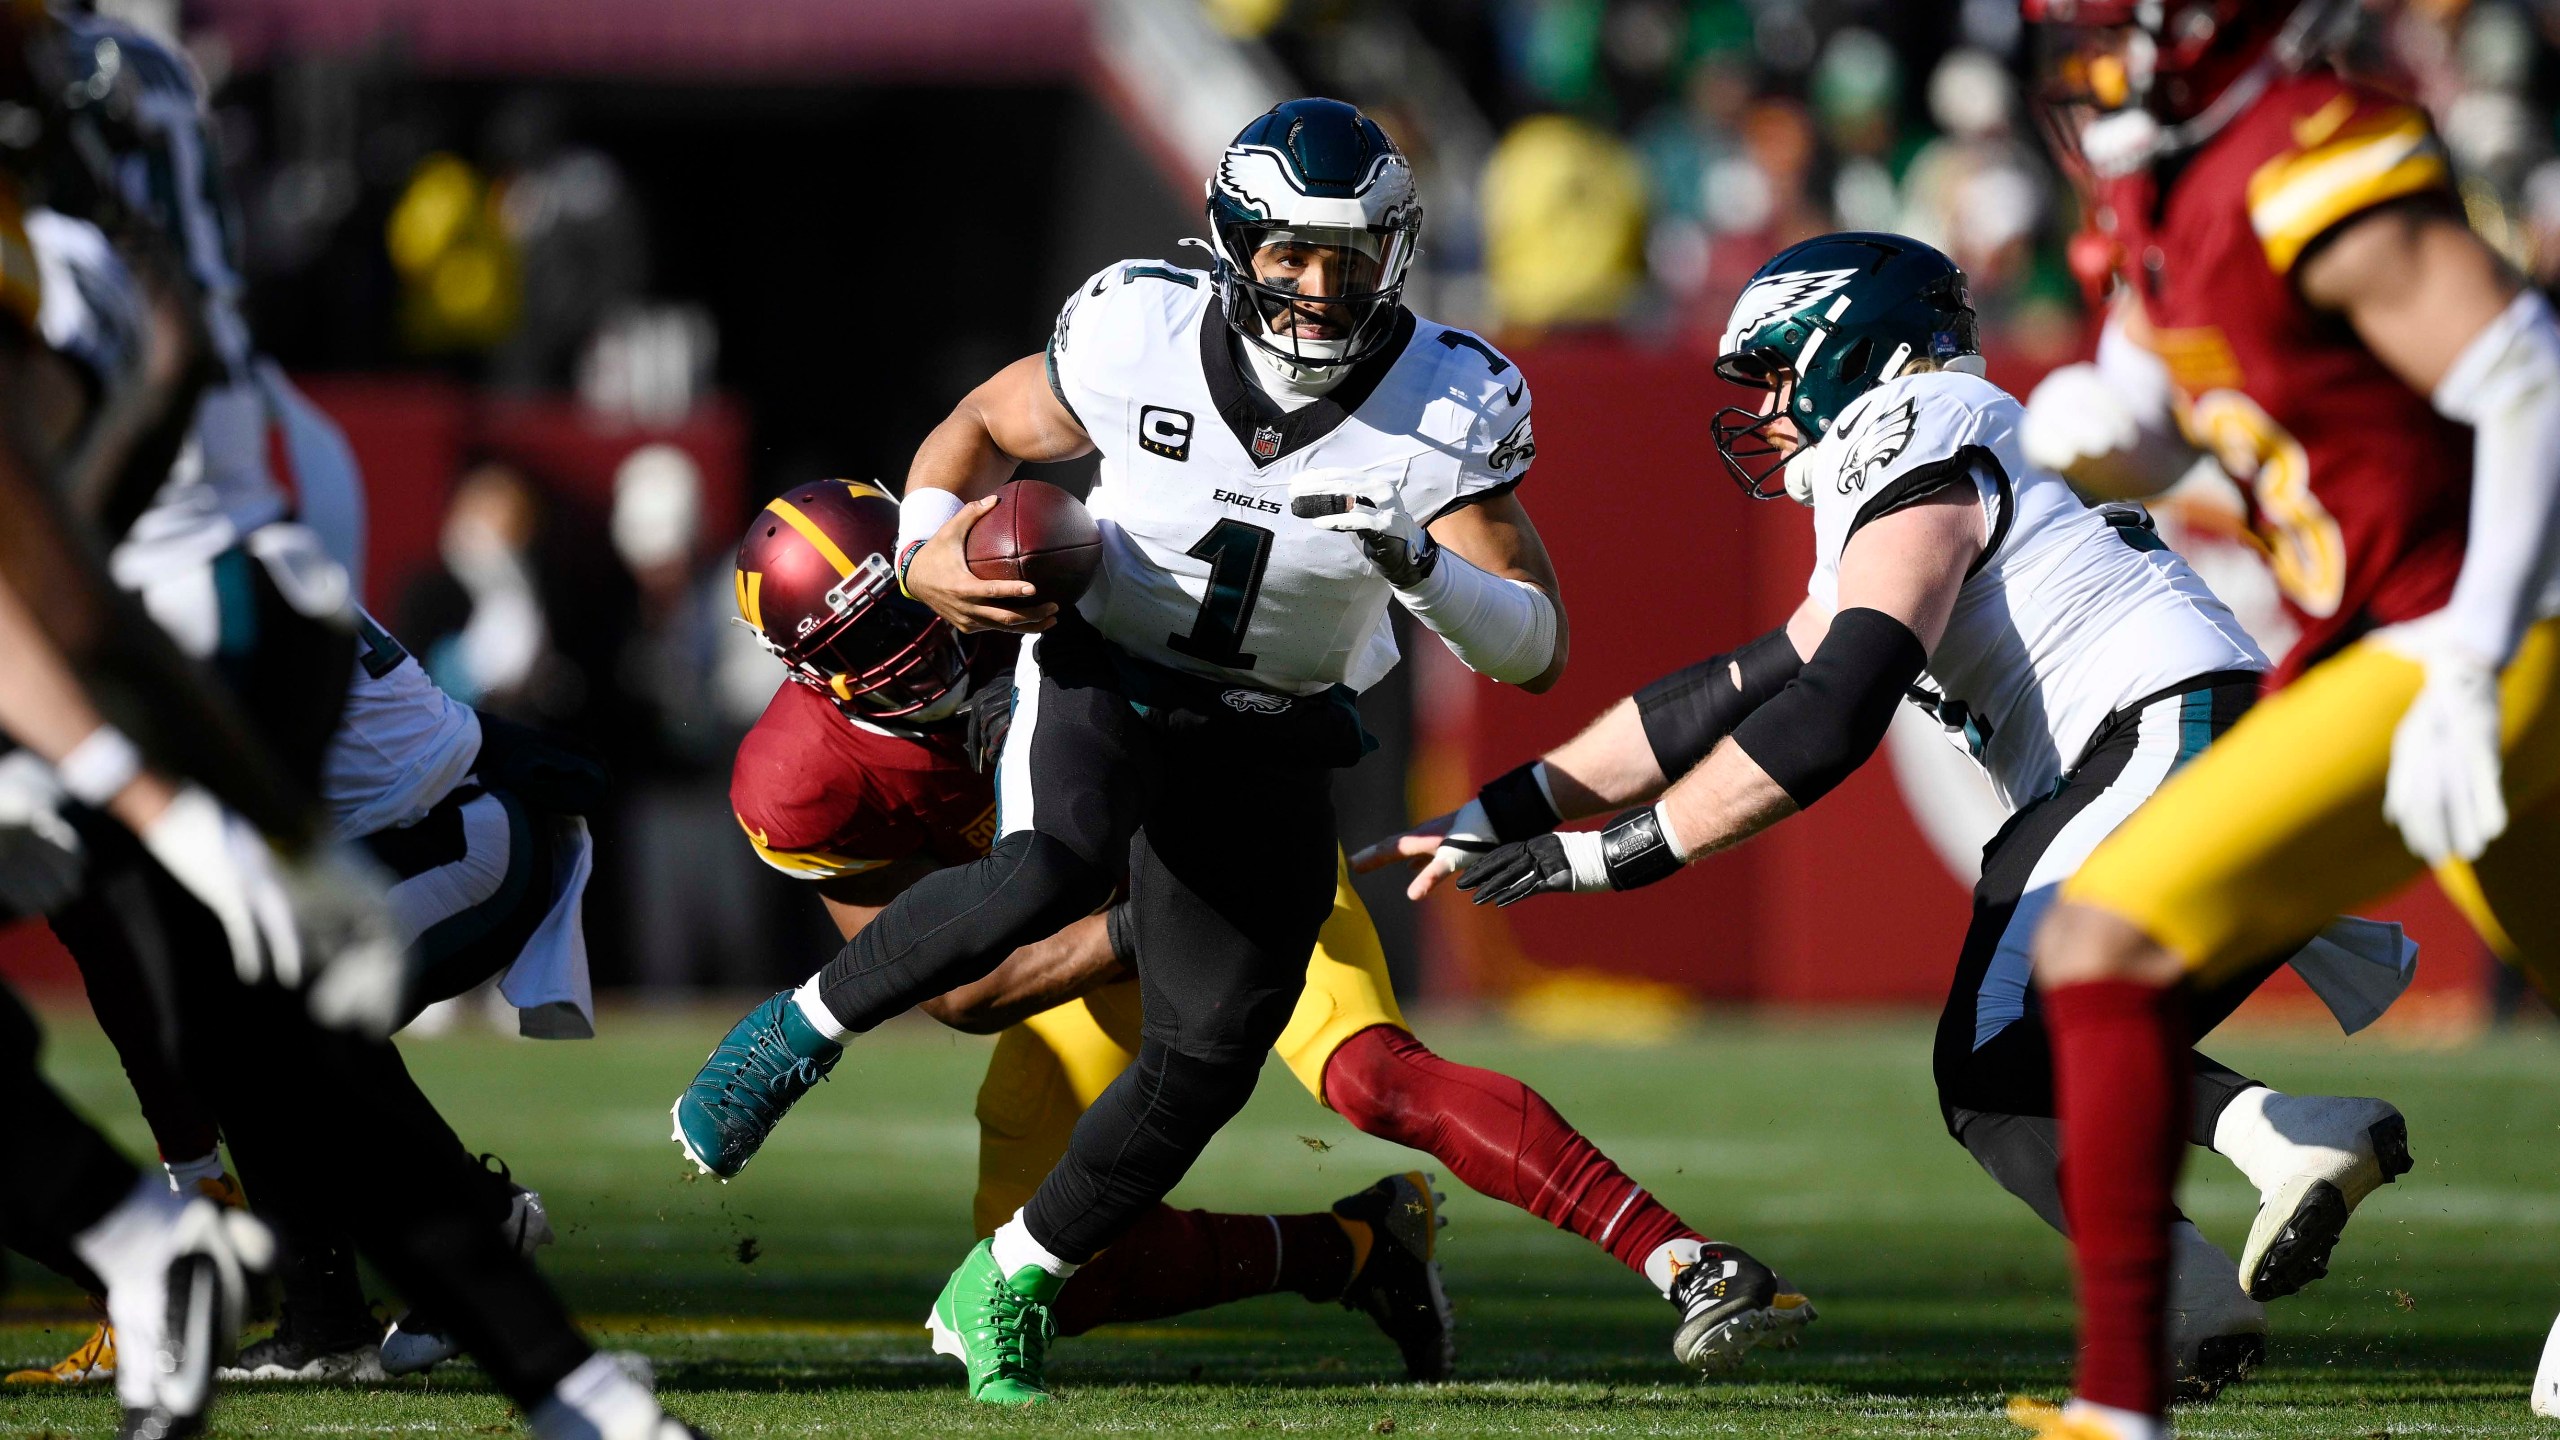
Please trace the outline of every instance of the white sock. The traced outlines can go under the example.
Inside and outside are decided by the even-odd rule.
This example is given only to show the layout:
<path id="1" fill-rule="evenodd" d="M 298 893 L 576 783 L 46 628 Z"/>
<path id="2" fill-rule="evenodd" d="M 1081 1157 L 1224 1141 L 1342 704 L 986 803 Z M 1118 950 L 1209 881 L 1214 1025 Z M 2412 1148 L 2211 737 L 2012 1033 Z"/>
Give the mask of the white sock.
<path id="1" fill-rule="evenodd" d="M 2269 1103 L 2284 1098 L 2268 1087 L 2256 1086 L 2243 1091 L 2223 1109 L 2215 1124 L 2212 1148 L 2234 1164 L 2262 1193 L 2289 1175 L 2299 1154 L 2276 1130 L 2266 1114 Z"/>
<path id="2" fill-rule="evenodd" d="M 840 1043 L 846 1040 L 851 1033 L 827 1006 L 822 997 L 820 977 L 813 976 L 794 992 L 793 1003 L 805 1021 L 821 1035 Z"/>
<path id="3" fill-rule="evenodd" d="M 2170 1440 L 2170 1433 L 2164 1420 L 2074 1398 L 2066 1408 L 2065 1415 L 2075 1419 L 2094 1419 L 2104 1423 L 2119 1440 Z"/>
<path id="4" fill-rule="evenodd" d="M 1001 1275 L 1009 1277 L 1024 1267 L 1035 1267 L 1061 1278 L 1071 1276 L 1080 1266 L 1062 1260 L 1031 1236 L 1021 1212 L 1018 1208 L 1013 1218 L 1000 1227 L 993 1236 L 992 1254 Z"/>
<path id="5" fill-rule="evenodd" d="M 1644 1263 L 1644 1273 L 1666 1299 L 1670 1298 L 1673 1283 L 1679 1274 L 1697 1264 L 1706 1242 L 1693 1238 L 1683 1237 L 1664 1242 L 1650 1253 Z"/>
<path id="6" fill-rule="evenodd" d="M 199 1193 L 199 1186 L 204 1182 L 218 1179 L 226 1174 L 219 1149 L 189 1160 L 164 1161 L 164 1169 L 168 1175 L 170 1188 L 183 1196 L 192 1196 Z"/>
<path id="7" fill-rule="evenodd" d="M 118 1366 L 117 1387 L 120 1402 L 128 1408 L 145 1408 L 155 1401 L 152 1358 L 158 1350 L 167 1307 L 166 1274 L 170 1256 L 170 1233 L 186 1203 L 159 1177 L 140 1176 L 126 1198 L 104 1216 L 72 1238 L 73 1249 L 106 1285 L 109 1318 L 119 1332 L 120 1349 L 133 1360 Z"/>
<path id="8" fill-rule="evenodd" d="M 543 1440 L 656 1440 L 665 1417 L 651 1392 L 608 1355 L 596 1353 L 560 1381 L 550 1396 L 535 1408 L 528 1419 L 532 1431 Z"/>

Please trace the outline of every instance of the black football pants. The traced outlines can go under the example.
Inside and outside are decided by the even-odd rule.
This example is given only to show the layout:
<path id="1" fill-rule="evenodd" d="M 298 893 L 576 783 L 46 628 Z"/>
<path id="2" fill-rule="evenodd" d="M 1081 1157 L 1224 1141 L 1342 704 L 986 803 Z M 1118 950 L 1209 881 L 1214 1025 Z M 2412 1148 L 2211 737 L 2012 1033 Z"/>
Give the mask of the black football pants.
<path id="1" fill-rule="evenodd" d="M 72 1238 L 101 1219 L 132 1191 L 139 1172 L 104 1137 L 71 1109 L 38 1071 L 39 1029 L 12 991 L 0 985 L 0 1113 L 9 1116 L 16 1162 L 0 1168 L 0 1241 L 96 1293 L 102 1288 L 71 1248 Z"/>
<path id="2" fill-rule="evenodd" d="M 1132 702 L 1110 652 L 1091 631 L 1071 623 L 1028 644 L 1017 672 L 1016 709 L 999 772 L 999 841 L 984 859 L 925 877 L 864 928 L 822 974 L 822 995 L 848 1029 L 866 1030 L 926 999 L 984 976 L 1016 948 L 1044 939 L 1107 902 L 1125 867 L 1144 1014 L 1141 1052 L 1078 1122 L 1065 1157 L 1026 1206 L 1026 1225 L 1043 1246 L 1072 1263 L 1089 1259 L 1171 1191 L 1213 1135 L 1243 1106 L 1303 987 L 1306 961 L 1332 902 L 1336 854 L 1328 768 L 1276 758 L 1213 728 L 1185 728 Z"/>
<path id="3" fill-rule="evenodd" d="M 2257 697 L 2255 676 L 2210 676 L 2128 707 L 2109 718 L 2057 791 L 2020 808 L 1986 846 L 1971 921 L 1936 1037 L 1932 1061 L 1943 1118 L 1952 1134 L 1992 1176 L 2059 1231 L 2062 1227 L 2050 1038 L 2026 965 L 2030 940 L 2062 879 L 2161 783 L 2238 720 Z M 2194 1056 L 2191 1142 L 2209 1147 L 2219 1115 L 2235 1097 L 2259 1084 L 2198 1052 Z M 2280 962 L 2271 962 L 2214 991 L 2192 997 L 2191 1034 L 2206 1035 L 2233 1011 Z"/>

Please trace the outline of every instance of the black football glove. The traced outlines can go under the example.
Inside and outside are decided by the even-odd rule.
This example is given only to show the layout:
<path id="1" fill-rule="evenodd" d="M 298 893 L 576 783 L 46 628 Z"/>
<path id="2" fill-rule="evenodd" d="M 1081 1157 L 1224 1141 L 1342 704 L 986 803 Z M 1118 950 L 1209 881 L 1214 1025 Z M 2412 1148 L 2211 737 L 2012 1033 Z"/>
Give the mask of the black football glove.
<path id="1" fill-rule="evenodd" d="M 1563 834 L 1549 833 L 1499 846 L 1472 863 L 1455 880 L 1460 889 L 1471 893 L 1474 904 L 1491 903 L 1506 907 L 1537 894 L 1579 890 Z"/>
<path id="2" fill-rule="evenodd" d="M 1474 903 L 1507 906 L 1540 893 L 1638 889 L 1678 871 L 1683 863 L 1668 843 L 1654 807 L 1646 806 L 1625 811 L 1601 831 L 1557 831 L 1502 845 L 1467 867 L 1456 879 L 1459 889 L 1471 892 Z"/>

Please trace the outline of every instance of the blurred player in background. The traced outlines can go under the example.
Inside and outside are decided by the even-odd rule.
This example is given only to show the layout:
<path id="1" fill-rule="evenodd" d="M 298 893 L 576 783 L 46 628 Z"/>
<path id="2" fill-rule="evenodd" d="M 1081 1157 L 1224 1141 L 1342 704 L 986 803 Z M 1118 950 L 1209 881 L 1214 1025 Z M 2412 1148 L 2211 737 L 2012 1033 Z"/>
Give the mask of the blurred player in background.
<path id="1" fill-rule="evenodd" d="M 751 844 L 780 871 L 813 882 L 848 939 L 921 875 L 983 854 L 995 824 L 994 764 L 1012 708 L 1013 637 L 994 632 L 964 639 L 928 610 L 887 591 L 888 555 L 898 530 L 896 502 L 871 487 L 830 481 L 777 498 L 751 526 L 738 560 L 744 616 L 793 673 L 739 752 L 732 797 Z M 1765 1336 L 1757 1325 L 1730 1325 L 1716 1282 L 1759 1273 L 1757 1263 L 1692 1231 L 1516 1079 L 1443 1060 L 1412 1035 L 1396 1004 L 1375 929 L 1348 883 L 1338 883 L 1298 1004 L 1274 1048 L 1313 1095 L 1366 1133 L 1431 1153 L 1472 1186 L 1602 1245 L 1682 1308 L 1674 1355 L 1702 1370 L 1728 1364 Z M 1448 1379 L 1452 1357 L 1448 1308 L 1432 1257 L 1437 1203 L 1424 1176 L 1391 1176 L 1321 1215 L 1223 1215 L 1158 1206 L 1064 1287 L 1054 1311 L 1061 1335 L 1286 1289 L 1364 1310 L 1398 1343 L 1414 1379 Z M 982 1237 L 1013 1215 L 1064 1151 L 1072 1126 L 1139 1049 L 1141 1010 L 1127 900 L 1013 954 L 988 978 L 925 1003 L 926 1012 L 963 1029 L 1002 1032 L 978 1098 L 981 1172 L 973 1212 Z M 786 1106 L 836 1062 L 841 1046 L 812 1046 L 793 1021 L 788 991 L 740 1022 L 678 1109 L 679 1138 L 697 1163 L 718 1158 L 732 1175 L 754 1148 L 714 1129 L 713 1107 L 742 1109 L 759 1073 L 779 1073 L 769 1105 Z M 1812 1311 L 1791 1293 L 1773 1304 L 1765 1339 L 1788 1344 Z M 881 583 L 845 596 L 838 560 Z"/>
<path id="2" fill-rule="evenodd" d="M 1424 867 L 1416 894 L 1450 873 L 1481 902 L 1509 904 L 1542 892 L 1616 890 L 1654 883 L 1813 804 L 1871 756 L 1901 701 L 1919 703 L 1983 768 L 2012 815 L 1988 845 L 1934 1058 L 1947 1129 L 2003 1185 L 2062 1230 L 2047 1019 L 2030 990 L 2029 941 L 2058 888 L 2106 834 L 2235 722 L 2254 700 L 2266 659 L 2228 610 L 2129 505 L 2096 512 L 2019 452 L 2019 404 L 1983 378 L 1964 275 L 1940 252 L 1903 236 L 1850 233 L 1806 241 L 1769 260 L 1740 296 L 1720 345 L 1719 375 L 1765 393 L 1757 412 L 1729 409 L 1715 419 L 1718 448 L 1748 495 L 1786 494 L 1814 510 L 1816 553 L 1806 599 L 1784 627 L 1662 680 L 1613 707 L 1573 741 L 1489 784 L 1468 807 L 1363 853 L 1364 866 L 1401 856 Z M 2402 1123 L 2383 1101 L 2283 1096 L 2200 1055 L 2180 1055 L 2199 1092 L 2177 1133 L 2231 1157 L 2262 1192 L 2244 1264 L 2253 1275 L 2278 1263 L 2311 1185 L 2330 1174 L 2332 1149 Z M 2179 1221 L 2177 1353 L 2183 1377 L 2204 1393 L 2247 1371 L 2264 1352 L 2265 1312 L 2240 1286 L 2229 1258 L 2191 1224 Z M 2230 1013 L 2267 970 L 2198 998 L 2198 1034 Z M 1557 832 L 1559 822 L 1660 796 L 1598 831 Z"/>
<path id="3" fill-rule="evenodd" d="M 142 203 L 128 207 L 121 175 L 48 170 L 53 191 L 95 207 L 146 280 L 149 340 L 125 353 L 131 370 L 11 385 L 8 400 L 32 412 L 28 428 L 74 457 L 57 481 L 117 552 L 112 563 L 141 605 L 105 586 L 85 538 L 41 523 L 48 497 L 20 492 L 0 560 L 5 576 L 112 714 L 11 711 L 5 722 L 53 766 L 80 863 L 51 917 L 76 957 L 122 965 L 103 999 L 132 1006 L 143 1044 L 165 1048 L 171 1074 L 209 1100 L 230 1144 L 296 1231 L 338 1218 L 413 1300 L 434 1305 L 542 1435 L 663 1440 L 693 1432 L 662 1414 L 645 1387 L 585 1343 L 540 1278 L 474 1199 L 475 1169 L 423 1098 L 400 1089 L 390 1047 L 322 1023 L 381 1033 L 397 1018 L 404 968 L 375 870 L 324 835 L 315 795 L 356 647 L 345 577 L 296 526 L 266 522 L 247 532 L 204 488 L 205 455 L 171 453 L 199 428 L 195 381 L 218 364 L 194 283 L 149 200 L 177 172 L 148 98 L 174 88 L 194 125 L 193 83 L 175 57 L 135 37 L 84 30 L 66 37 L 31 6 L 9 14 L 36 32 L 8 52 L 43 79 L 22 91 L 92 107 L 60 124 L 43 102 L 18 108 L 47 122 L 32 135 L 56 162 L 131 157 Z M 131 1433 L 188 1434 L 199 1421 L 205 1386 L 137 1408 L 134 1388 L 165 1387 L 160 1358 L 117 1369 Z M 124 827 L 98 813 L 146 778 L 143 755 L 174 754 L 239 808 L 184 789 Z M 38 273 L 23 241 L 25 315 L 42 315 Z M 181 704 L 217 675 L 224 685 L 189 712 Z M 135 390 L 158 402 L 137 414 L 127 400 Z M 116 1322 L 114 1274 L 100 1267 Z"/>
<path id="4" fill-rule="evenodd" d="M 2069 1151 L 2064 1200 L 2079 1264 L 2082 1322 L 2077 1398 L 2063 1411 L 2020 1401 L 2012 1413 L 2044 1435 L 2082 1440 L 2147 1440 L 2167 1434 L 2160 1314 L 2187 1083 L 2188 998 L 2299 944 L 2339 909 L 2388 892 L 2428 867 L 2485 938 L 2551 994 L 2560 992 L 2560 710 L 2560 574 L 2560 333 L 2549 308 L 2467 227 L 2442 145 L 2417 107 L 2334 72 L 2328 54 L 2353 5 L 2202 0 L 2028 0 L 2045 42 L 2055 138 L 2096 186 L 2097 212 L 2119 254 L 2118 339 L 2100 353 L 2130 381 L 2100 406 L 2083 378 L 2038 393 L 2041 449 L 2091 489 L 2154 489 L 2200 445 L 2239 481 L 2302 638 L 2271 677 L 2282 688 L 2114 835 L 2071 881 L 2037 941 Z M 2357 1163 L 2309 1199 L 2339 1221 L 2379 1178 Z"/>

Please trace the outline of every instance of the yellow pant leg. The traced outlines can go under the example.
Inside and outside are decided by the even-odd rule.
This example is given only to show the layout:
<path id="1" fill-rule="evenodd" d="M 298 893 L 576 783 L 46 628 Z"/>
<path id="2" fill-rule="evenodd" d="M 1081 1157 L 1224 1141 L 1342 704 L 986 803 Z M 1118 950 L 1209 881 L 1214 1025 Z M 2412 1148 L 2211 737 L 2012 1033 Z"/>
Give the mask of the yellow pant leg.
<path id="1" fill-rule="evenodd" d="M 1358 1032 L 1383 1024 L 1409 1029 L 1397 1004 L 1375 925 L 1350 883 L 1346 864 L 1338 852 L 1336 897 L 1308 966 L 1306 987 L 1290 1021 L 1274 1048 L 1308 1091 L 1322 1104 L 1324 1067 L 1339 1046 Z"/>
<path id="2" fill-rule="evenodd" d="M 1137 982 L 1129 979 L 1032 1017 L 1000 1033 L 975 1104 L 980 1133 L 978 1185 L 972 1206 L 978 1235 L 991 1236 L 1029 1197 L 1063 1155 L 1072 1127 L 1103 1089 L 1132 1061 L 1138 1043 L 1139 1007 Z"/>
<path id="3" fill-rule="evenodd" d="M 2473 866 L 2450 865 L 2438 871 L 2439 882 L 2502 958 L 2523 970 L 2545 997 L 2560 997 L 2560 793 L 2534 811 L 2513 816 L 2508 829 Z"/>
<path id="4" fill-rule="evenodd" d="M 2397 887 L 2421 869 L 2381 810 L 2394 729 L 2422 682 L 2418 664 L 2366 641 L 2317 666 L 2289 689 L 2263 702 L 2120 826 L 2064 887 L 2064 898 L 2116 913 L 2182 957 L 2190 969 L 2208 980 L 2302 942 L 2334 915 Z M 2560 791 L 2560 619 L 2536 625 L 2501 679 L 2510 807 L 2518 814 L 2535 813 Z"/>

